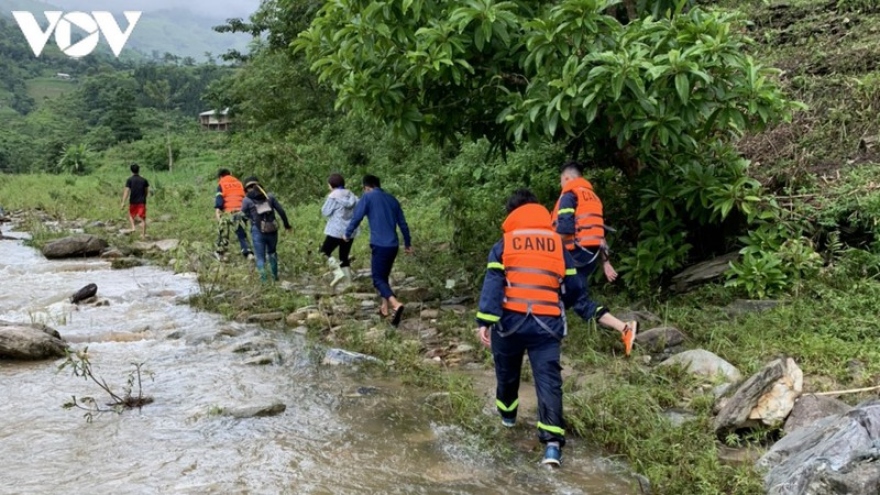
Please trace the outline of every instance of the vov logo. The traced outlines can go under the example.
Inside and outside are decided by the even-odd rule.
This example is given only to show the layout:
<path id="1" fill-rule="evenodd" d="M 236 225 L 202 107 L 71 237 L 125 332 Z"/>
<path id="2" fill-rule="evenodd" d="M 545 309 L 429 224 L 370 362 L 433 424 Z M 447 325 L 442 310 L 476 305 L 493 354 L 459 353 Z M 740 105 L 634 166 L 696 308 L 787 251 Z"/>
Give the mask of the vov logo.
<path id="1" fill-rule="evenodd" d="M 13 11 L 13 15 L 28 43 L 37 57 L 41 54 L 53 32 L 59 49 L 65 54 L 73 58 L 80 58 L 90 54 L 96 49 L 100 38 L 99 33 L 103 35 L 115 56 L 119 56 L 142 13 L 133 11 L 123 12 L 128 24 L 124 33 L 110 12 L 96 11 L 89 13 L 81 12 L 45 11 L 45 16 L 49 23 L 48 27 L 43 30 L 32 13 L 25 11 Z M 71 32 L 73 25 L 86 33 L 85 37 L 72 45 Z"/>

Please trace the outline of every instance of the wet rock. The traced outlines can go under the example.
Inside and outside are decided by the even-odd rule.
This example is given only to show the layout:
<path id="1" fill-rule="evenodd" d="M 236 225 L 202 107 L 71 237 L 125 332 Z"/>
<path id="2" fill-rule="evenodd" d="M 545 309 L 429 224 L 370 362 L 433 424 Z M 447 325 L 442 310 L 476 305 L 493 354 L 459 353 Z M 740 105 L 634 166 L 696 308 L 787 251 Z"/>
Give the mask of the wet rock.
<path id="1" fill-rule="evenodd" d="M 681 331 L 673 327 L 659 327 L 637 333 L 636 341 L 640 347 L 646 348 L 649 352 L 660 352 L 666 348 L 676 346 L 682 344 L 686 337 Z"/>
<path id="2" fill-rule="evenodd" d="M 724 274 L 729 268 L 729 263 L 739 258 L 739 252 L 732 252 L 711 260 L 694 265 L 686 269 L 672 278 L 673 285 L 672 288 L 675 292 L 684 292 L 698 285 L 708 282 L 717 278 Z"/>
<path id="3" fill-rule="evenodd" d="M 51 242 L 45 245 L 42 249 L 43 255 L 48 259 L 58 259 L 74 257 L 98 256 L 102 251 L 108 247 L 108 243 L 104 240 L 94 236 L 82 234 L 59 239 Z"/>
<path id="4" fill-rule="evenodd" d="M 452 312 L 459 315 L 464 314 L 468 311 L 468 307 L 461 305 L 444 305 L 439 308 L 443 311 L 447 311 Z"/>
<path id="5" fill-rule="evenodd" d="M 285 318 L 284 313 L 280 312 L 272 312 L 268 313 L 252 314 L 247 317 L 246 321 L 251 323 L 270 322 L 283 320 Z"/>
<path id="6" fill-rule="evenodd" d="M 415 302 L 427 300 L 429 297 L 430 292 L 427 288 L 421 287 L 405 287 L 395 291 L 397 296 L 401 300 L 410 302 L 415 301 Z"/>
<path id="7" fill-rule="evenodd" d="M 433 328 L 426 328 L 419 331 L 419 338 L 422 340 L 427 341 L 435 339 L 438 335 L 437 329 Z"/>
<path id="8" fill-rule="evenodd" d="M 474 351 L 475 347 L 473 345 L 467 344 L 461 343 L 463 344 L 458 344 L 453 350 L 452 352 L 458 354 L 463 354 L 468 353 Z"/>
<path id="9" fill-rule="evenodd" d="M 184 337 L 186 333 L 182 330 L 175 330 L 166 335 L 165 339 L 172 340 L 178 340 Z"/>
<path id="10" fill-rule="evenodd" d="M 797 400 L 785 424 L 783 430 L 787 435 L 801 428 L 807 427 L 819 420 L 828 416 L 844 414 L 850 411 L 852 407 L 841 401 L 830 397 L 811 395 L 804 395 Z"/>
<path id="11" fill-rule="evenodd" d="M 723 375 L 729 382 L 736 382 L 740 380 L 742 376 L 738 369 L 728 362 L 711 352 L 701 349 L 696 349 L 683 352 L 675 355 L 661 363 L 660 366 L 667 366 L 677 364 L 681 365 L 691 373 L 704 376 L 709 378 L 713 378 L 719 374 Z"/>
<path id="12" fill-rule="evenodd" d="M 880 420 L 880 399 L 863 403 L 846 413 L 827 417 L 783 437 L 758 461 L 757 466 L 766 470 L 765 485 L 768 495 L 875 495 L 880 492 Z"/>
<path id="13" fill-rule="evenodd" d="M 680 409 L 670 409 L 663 412 L 663 415 L 676 427 L 682 426 L 685 422 L 693 420 L 698 417 L 691 411 Z"/>
<path id="14" fill-rule="evenodd" d="M 327 365 L 345 365 L 358 364 L 368 362 L 381 364 L 382 361 L 372 356 L 353 352 L 337 348 L 332 348 L 327 350 L 323 359 L 322 364 Z"/>
<path id="15" fill-rule="evenodd" d="M 115 248 L 107 248 L 99 255 L 103 259 L 110 259 L 121 258 L 125 256 L 119 249 Z"/>
<path id="16" fill-rule="evenodd" d="M 645 310 L 625 310 L 618 313 L 615 313 L 617 317 L 623 321 L 627 321 L 636 320 L 641 325 L 659 325 L 663 323 L 663 320 L 652 312 Z"/>
<path id="17" fill-rule="evenodd" d="M 121 258 L 112 259 L 111 264 L 111 269 L 128 269 L 144 265 L 143 261 L 139 259 L 131 257 Z"/>
<path id="18" fill-rule="evenodd" d="M 360 307 L 365 310 L 373 309 L 377 307 L 377 303 L 375 301 L 371 300 L 362 300 L 360 303 Z"/>
<path id="19" fill-rule="evenodd" d="M 738 466 L 753 465 L 762 455 L 763 451 L 755 448 L 733 448 L 722 444 L 717 446 L 716 450 L 719 461 L 727 465 L 734 466 Z"/>
<path id="20" fill-rule="evenodd" d="M 346 397 L 355 398 L 360 397 L 364 397 L 376 395 L 379 393 L 379 389 L 377 387 L 365 386 L 360 386 L 355 389 L 346 395 Z"/>
<path id="21" fill-rule="evenodd" d="M 244 362 L 245 365 L 265 365 L 272 364 L 275 360 L 275 356 L 268 354 L 262 354 L 246 360 Z"/>
<path id="22" fill-rule="evenodd" d="M 267 339 L 259 339 L 255 340 L 250 340 L 233 344 L 224 349 L 225 352 L 238 353 L 248 352 L 266 349 L 275 348 L 276 346 L 275 342 Z"/>
<path id="23" fill-rule="evenodd" d="M 426 325 L 421 319 L 417 318 L 409 318 L 400 322 L 398 329 L 401 331 L 416 333 L 420 331 L 421 329 L 426 327 Z"/>
<path id="24" fill-rule="evenodd" d="M 439 310 L 435 309 L 425 309 L 420 312 L 420 317 L 424 319 L 435 319 L 439 317 Z"/>
<path id="25" fill-rule="evenodd" d="M 725 313 L 730 317 L 735 317 L 744 315 L 749 313 L 762 312 L 770 310 L 776 307 L 781 303 L 777 300 L 754 300 L 738 299 L 733 302 L 724 308 Z"/>
<path id="26" fill-rule="evenodd" d="M 307 335 L 308 333 L 308 328 L 305 326 L 298 326 L 290 330 L 294 333 L 300 335 Z"/>
<path id="27" fill-rule="evenodd" d="M 230 416 L 239 419 L 244 419 L 258 417 L 264 417 L 275 416 L 282 413 L 286 410 L 286 405 L 279 402 L 270 404 L 249 406 L 245 406 L 223 409 L 223 415 Z"/>
<path id="28" fill-rule="evenodd" d="M 377 297 L 376 294 L 368 293 L 352 293 L 347 295 L 355 299 L 363 301 L 366 300 L 373 300 Z"/>
<path id="29" fill-rule="evenodd" d="M 71 296 L 70 302 L 74 304 L 79 303 L 95 296 L 98 288 L 96 284 L 92 283 L 83 287 Z"/>
<path id="30" fill-rule="evenodd" d="M 68 346 L 57 331 L 44 325 L 36 324 L 29 324 L 0 321 L 0 359 L 27 360 L 38 360 L 63 357 Z"/>
<path id="31" fill-rule="evenodd" d="M 774 360 L 743 383 L 720 410 L 714 421 L 714 430 L 721 440 L 729 433 L 739 429 L 757 426 L 760 422 L 767 425 L 773 425 L 779 423 L 790 413 L 796 399 L 802 391 L 803 381 L 803 373 L 791 358 Z"/>
<path id="32" fill-rule="evenodd" d="M 286 324 L 289 326 L 296 326 L 302 322 L 306 320 L 306 313 L 294 312 L 289 314 L 286 318 Z"/>
<path id="33" fill-rule="evenodd" d="M 139 241 L 132 244 L 132 248 L 139 251 L 148 251 L 155 250 L 163 252 L 171 251 L 177 249 L 180 241 L 177 239 L 165 239 L 163 240 L 149 242 Z"/>

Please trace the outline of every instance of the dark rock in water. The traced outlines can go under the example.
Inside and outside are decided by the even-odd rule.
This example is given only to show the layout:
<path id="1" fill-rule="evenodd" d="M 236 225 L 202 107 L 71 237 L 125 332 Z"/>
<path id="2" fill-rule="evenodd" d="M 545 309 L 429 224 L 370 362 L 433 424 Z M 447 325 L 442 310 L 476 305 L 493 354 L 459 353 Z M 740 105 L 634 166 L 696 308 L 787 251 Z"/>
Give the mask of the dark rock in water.
<path id="1" fill-rule="evenodd" d="M 732 252 L 711 260 L 694 265 L 686 269 L 672 278 L 673 284 L 672 289 L 677 292 L 684 292 L 695 286 L 718 278 L 728 270 L 730 262 L 737 260 L 740 253 Z"/>
<path id="2" fill-rule="evenodd" d="M 104 240 L 94 236 L 82 234 L 59 239 L 51 242 L 45 245 L 42 250 L 43 255 L 49 259 L 57 259 L 73 257 L 79 257 L 96 256 L 100 255 L 102 251 L 108 247 L 108 243 Z"/>
<path id="3" fill-rule="evenodd" d="M 36 360 L 63 357 L 67 348 L 67 343 L 62 340 L 58 332 L 44 325 L 36 324 L 28 324 L 0 321 L 0 358 L 23 360 Z"/>
<path id="4" fill-rule="evenodd" d="M 231 408 L 224 408 L 223 414 L 229 416 L 239 419 L 274 416 L 283 413 L 286 409 L 286 405 L 282 403 L 278 402 L 270 404 L 250 406 L 246 406 Z"/>
<path id="5" fill-rule="evenodd" d="M 95 296 L 98 288 L 96 284 L 91 283 L 77 291 L 73 296 L 71 296 L 70 302 L 76 304 L 82 301 L 86 300 Z"/>
<path id="6" fill-rule="evenodd" d="M 137 258 L 127 257 L 129 258 L 118 258 L 112 259 L 111 264 L 111 269 L 127 269 L 143 265 L 143 261 Z"/>
<path id="7" fill-rule="evenodd" d="M 847 413 L 824 418 L 807 427 L 801 428 L 782 438 L 757 463 L 758 468 L 767 469 L 765 488 L 769 495 L 877 495 L 880 491 L 880 400 L 873 400 L 859 405 Z"/>

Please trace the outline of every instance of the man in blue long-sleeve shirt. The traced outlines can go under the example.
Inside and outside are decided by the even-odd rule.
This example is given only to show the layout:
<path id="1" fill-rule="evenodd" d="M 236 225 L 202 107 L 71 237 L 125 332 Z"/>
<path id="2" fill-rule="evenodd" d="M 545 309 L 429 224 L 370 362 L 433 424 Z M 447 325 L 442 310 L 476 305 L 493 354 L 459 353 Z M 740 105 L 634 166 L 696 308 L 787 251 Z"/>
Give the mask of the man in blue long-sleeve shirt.
<path id="1" fill-rule="evenodd" d="M 409 254 L 413 253 L 409 229 L 404 214 L 398 201 L 395 197 L 381 189 L 379 177 L 367 174 L 363 180 L 364 194 L 358 202 L 345 233 L 344 241 L 348 241 L 366 216 L 370 226 L 371 272 L 374 286 L 382 298 L 381 313 L 388 317 L 389 305 L 393 313 L 392 325 L 396 327 L 400 323 L 405 307 L 396 297 L 390 285 L 389 278 L 399 250 L 399 242 L 397 231 L 398 226 L 404 238 L 405 253 Z"/>

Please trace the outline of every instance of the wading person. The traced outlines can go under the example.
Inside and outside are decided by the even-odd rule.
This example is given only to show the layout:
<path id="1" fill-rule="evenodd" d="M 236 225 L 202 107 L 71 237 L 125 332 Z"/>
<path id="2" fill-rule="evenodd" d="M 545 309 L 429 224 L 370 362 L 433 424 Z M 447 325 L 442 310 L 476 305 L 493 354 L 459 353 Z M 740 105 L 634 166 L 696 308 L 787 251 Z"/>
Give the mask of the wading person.
<path id="1" fill-rule="evenodd" d="M 215 254 L 218 259 L 222 259 L 226 252 L 229 242 L 230 232 L 234 230 L 239 243 L 242 255 L 249 259 L 253 259 L 253 255 L 250 249 L 246 232 L 246 216 L 241 212 L 242 202 L 245 196 L 245 191 L 241 182 L 226 169 L 221 169 L 218 173 L 218 184 L 215 199 L 215 216 L 218 222 L 218 228 L 217 249 Z"/>
<path id="2" fill-rule="evenodd" d="M 553 214 L 553 224 L 557 233 L 562 236 L 565 248 L 574 261 L 578 274 L 585 289 L 583 294 L 584 304 L 587 308 L 585 320 L 596 319 L 600 325 L 620 332 L 625 355 L 629 357 L 637 332 L 637 321 L 624 322 L 615 317 L 601 306 L 589 299 L 589 278 L 595 271 L 601 260 L 606 278 L 612 283 L 618 276 L 609 260 L 607 245 L 605 239 L 605 229 L 602 202 L 593 190 L 592 184 L 583 177 L 581 163 L 569 162 L 562 166 L 561 173 L 562 193 L 556 204 Z"/>
<path id="3" fill-rule="evenodd" d="M 277 255 L 278 223 L 275 215 L 276 211 L 280 217 L 286 230 L 291 229 L 286 213 L 275 197 L 265 192 L 256 177 L 250 177 L 245 180 L 244 188 L 246 195 L 242 202 L 241 210 L 251 222 L 251 232 L 256 260 L 257 269 L 263 282 L 267 281 L 266 263 L 268 262 L 273 280 L 278 281 L 278 260 Z"/>
<path id="4" fill-rule="evenodd" d="M 133 174 L 127 180 L 124 189 L 120 208 L 125 209 L 126 202 L 127 198 L 129 202 L 129 218 L 132 232 L 136 231 L 135 219 L 139 217 L 142 229 L 141 238 L 146 240 L 146 203 L 149 190 L 149 185 L 148 181 L 139 175 L 139 165 L 135 163 L 130 166 L 130 170 Z"/>
<path id="5" fill-rule="evenodd" d="M 371 271 L 373 284 L 382 299 L 380 313 L 384 316 L 389 316 L 389 307 L 393 314 L 392 325 L 396 327 L 400 323 L 405 307 L 396 297 L 390 285 L 389 278 L 399 250 L 398 226 L 403 236 L 406 254 L 413 254 L 410 233 L 404 214 L 398 201 L 395 197 L 381 189 L 379 177 L 367 174 L 363 179 L 364 194 L 357 203 L 353 216 L 346 229 L 344 236 L 344 241 L 350 241 L 364 217 L 367 217 L 370 229 Z"/>
<path id="6" fill-rule="evenodd" d="M 566 333 L 565 308 L 572 307 L 579 313 L 583 313 L 582 300 L 583 287 L 570 256 L 564 248 L 562 238 L 552 228 L 550 213 L 528 189 L 519 189 L 507 201 L 508 216 L 502 226 L 505 235 L 491 249 L 477 313 L 478 335 L 483 345 L 491 348 L 495 365 L 496 385 L 496 405 L 504 427 L 514 427 L 517 415 L 518 396 L 524 353 L 528 353 L 538 401 L 538 438 L 546 446 L 542 463 L 554 466 L 560 466 L 565 440 L 560 352 L 561 342 Z"/>
<path id="7" fill-rule="evenodd" d="M 327 220 L 324 231 L 325 237 L 321 250 L 333 272 L 334 277 L 330 284 L 332 288 L 344 280 L 347 287 L 351 282 L 350 263 L 350 253 L 354 237 L 357 235 L 357 231 L 352 233 L 352 238 L 345 240 L 345 234 L 346 228 L 353 216 L 354 209 L 358 200 L 357 196 L 345 188 L 345 182 L 343 176 L 339 174 L 331 174 L 328 180 L 329 193 L 322 207 L 322 214 Z M 333 258 L 333 253 L 338 247 L 339 259 Z"/>

